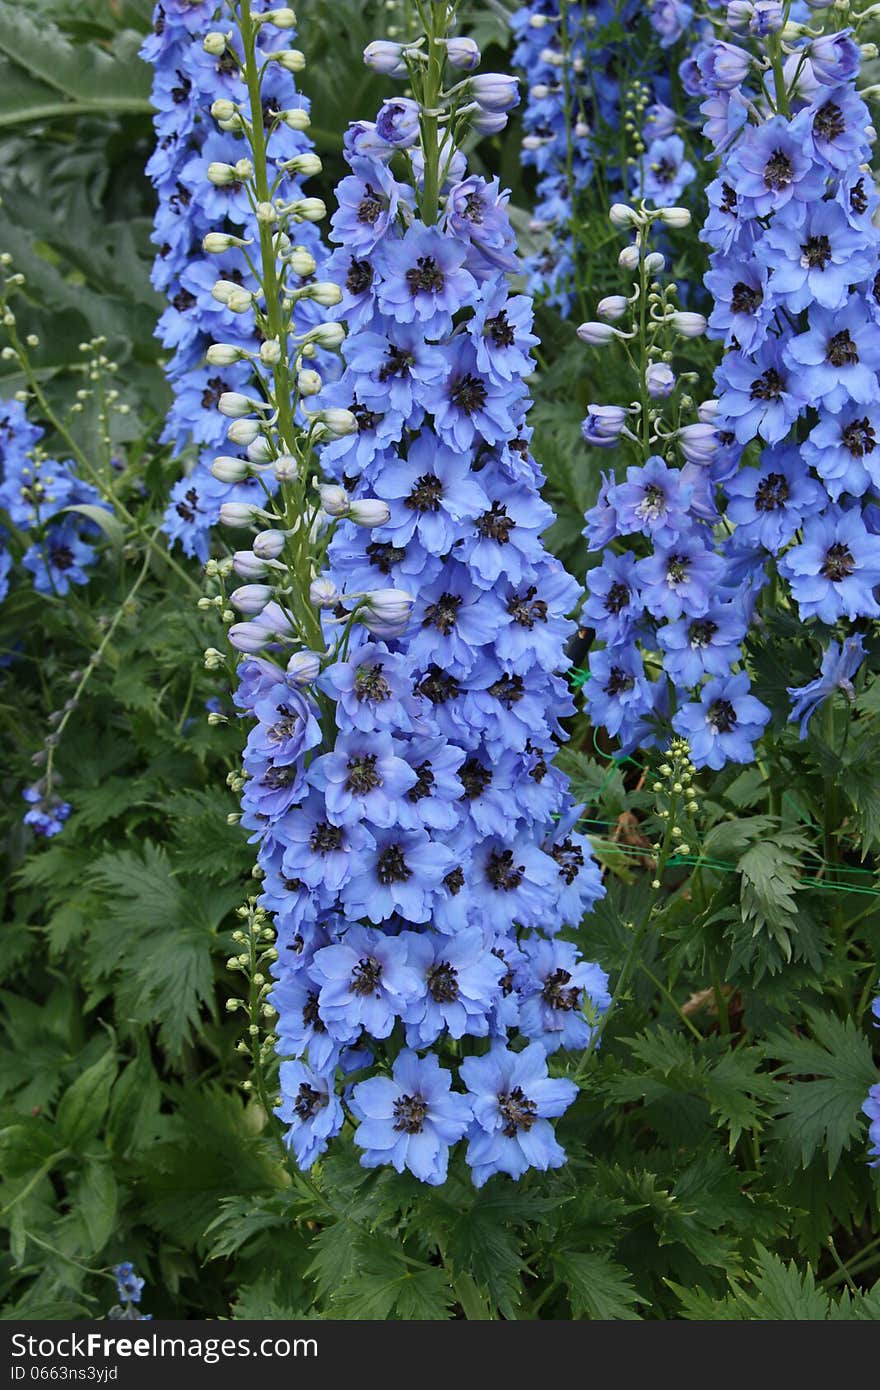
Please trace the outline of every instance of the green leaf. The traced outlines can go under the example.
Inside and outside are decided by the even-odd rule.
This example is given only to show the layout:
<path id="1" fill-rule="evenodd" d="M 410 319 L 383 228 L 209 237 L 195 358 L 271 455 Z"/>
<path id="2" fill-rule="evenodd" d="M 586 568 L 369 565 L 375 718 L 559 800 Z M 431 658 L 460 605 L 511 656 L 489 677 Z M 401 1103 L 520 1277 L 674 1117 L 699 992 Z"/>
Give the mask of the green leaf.
<path id="1" fill-rule="evenodd" d="M 98 1061 L 81 1074 L 65 1092 L 59 1103 L 56 1115 L 56 1128 L 63 1143 L 74 1149 L 80 1148 L 97 1135 L 108 1109 L 111 1090 L 117 1073 L 117 1064 L 115 1052 L 111 1046 Z"/>
<path id="2" fill-rule="evenodd" d="M 573 1315 L 577 1318 L 585 1317 L 594 1320 L 640 1320 L 634 1306 L 643 1301 L 633 1287 L 629 1272 L 601 1252 L 561 1251 L 552 1255 L 554 1271 L 557 1279 L 564 1284 L 571 1303 Z"/>
<path id="3" fill-rule="evenodd" d="M 110 542 L 115 546 L 121 546 L 125 539 L 125 528 L 113 512 L 104 507 L 92 504 L 73 504 L 61 509 L 61 514 L 71 512 L 81 515 L 98 526 Z"/>
<path id="4" fill-rule="evenodd" d="M 101 1251 L 109 1239 L 116 1225 L 117 1211 L 117 1184 L 110 1161 L 89 1159 L 86 1164 L 77 1189 L 76 1200 L 76 1209 L 85 1227 L 90 1243 L 90 1252 L 95 1254 Z"/>

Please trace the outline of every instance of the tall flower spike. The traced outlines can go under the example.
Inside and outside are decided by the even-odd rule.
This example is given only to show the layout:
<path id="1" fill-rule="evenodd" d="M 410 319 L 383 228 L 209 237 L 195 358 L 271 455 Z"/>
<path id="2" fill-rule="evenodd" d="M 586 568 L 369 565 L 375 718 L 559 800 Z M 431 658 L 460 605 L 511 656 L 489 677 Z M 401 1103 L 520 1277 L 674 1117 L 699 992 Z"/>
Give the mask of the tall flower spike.
<path id="1" fill-rule="evenodd" d="M 250 149 L 242 122 L 253 122 L 253 101 L 243 71 L 243 53 L 234 4 L 203 0 L 160 0 L 154 11 L 153 31 L 141 53 L 154 67 L 153 97 L 157 146 L 146 168 L 159 197 L 153 239 L 158 249 L 152 279 L 169 302 L 156 330 L 170 356 L 166 370 L 175 395 L 162 439 L 181 457 L 194 447 L 197 461 L 173 487 L 164 525 L 169 538 L 204 561 L 223 501 L 259 500 L 264 487 L 251 476 L 232 482 L 211 471 L 212 460 L 229 439 L 242 446 L 216 408 L 224 393 L 246 388 L 259 394 L 273 350 L 261 337 L 254 311 L 260 307 L 250 257 L 265 235 L 278 235 L 277 207 L 293 208 L 296 244 L 287 245 L 288 289 L 297 294 L 297 325 L 305 330 L 321 321 L 321 308 L 306 291 L 323 259 L 320 235 L 312 219 L 321 215 L 319 200 L 303 197 L 302 179 L 321 168 L 308 137 L 308 101 L 297 92 L 294 74 L 302 65 L 302 54 L 290 47 L 294 31 L 270 22 L 260 25 L 254 42 L 266 69 L 260 88 L 259 120 L 267 143 L 266 184 L 256 202 L 248 195 Z M 258 17 L 273 10 L 270 0 L 246 0 L 247 13 Z"/>
<path id="2" fill-rule="evenodd" d="M 443 1181 L 450 1147 L 480 1121 L 480 1097 L 455 1090 L 453 1039 L 498 1052 L 525 1030 L 542 1057 L 564 1038 L 585 1046 L 608 999 L 604 973 L 581 962 L 573 945 L 552 957 L 525 948 L 566 924 L 574 929 L 603 888 L 562 776 L 551 766 L 562 719 L 570 710 L 563 653 L 578 588 L 540 542 L 552 514 L 539 497 L 541 473 L 529 451 L 527 374 L 530 369 L 531 304 L 507 289 L 506 270 L 516 263 L 506 195 L 496 182 L 468 174 L 458 142 L 485 104 L 509 103 L 510 79 L 454 82 L 441 99 L 446 32 L 427 35 L 428 65 L 409 59 L 414 98 L 387 101 L 375 123 L 354 124 L 344 139 L 350 171 L 340 186 L 332 233 L 339 246 L 326 267 L 343 294 L 339 312 L 350 320 L 343 377 L 309 399 L 313 421 L 356 420 L 323 439 L 321 513 L 313 527 L 278 523 L 235 566 L 262 584 L 286 567 L 288 589 L 234 631 L 235 645 L 262 655 L 243 664 L 238 703 L 256 721 L 245 752 L 243 823 L 253 834 L 263 875 L 262 907 L 274 915 L 279 937 L 273 992 L 280 1052 L 298 1063 L 281 1067 L 281 1115 L 298 1161 L 310 1164 L 340 1128 L 344 1111 L 335 1099 L 352 1069 L 375 1071 L 349 1098 L 365 1163 L 404 1166 L 425 1182 Z M 545 1119 L 568 1105 L 574 1088 L 556 1089 L 553 1109 L 533 1110 L 545 1097 L 510 1099 L 507 1125 L 534 1138 L 519 1149 L 541 1167 L 561 1160 Z M 302 595 L 321 626 L 311 641 L 313 667 L 296 651 L 285 671 L 279 664 L 302 640 Z M 305 589 L 289 556 L 308 529 L 314 573 Z M 513 1172 L 504 1148 L 481 1158 L 477 1181 L 498 1170 Z"/>

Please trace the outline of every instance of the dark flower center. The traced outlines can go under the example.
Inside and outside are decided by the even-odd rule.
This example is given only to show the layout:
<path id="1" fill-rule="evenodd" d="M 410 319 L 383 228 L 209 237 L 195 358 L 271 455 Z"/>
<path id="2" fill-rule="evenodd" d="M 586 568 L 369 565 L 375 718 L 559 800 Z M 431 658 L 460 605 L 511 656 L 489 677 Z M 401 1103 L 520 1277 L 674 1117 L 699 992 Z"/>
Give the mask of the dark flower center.
<path id="1" fill-rule="evenodd" d="M 409 350 L 391 345 L 388 349 L 385 361 L 379 372 L 379 380 L 383 383 L 394 376 L 402 376 L 408 373 L 415 364 L 416 358 Z"/>
<path id="2" fill-rule="evenodd" d="M 624 582 L 616 581 L 611 586 L 605 600 L 605 606 L 608 613 L 617 614 L 630 604 L 631 595 L 628 587 Z"/>
<path id="3" fill-rule="evenodd" d="M 278 714 L 283 717 L 267 729 L 267 736 L 270 741 L 277 743 L 284 742 L 297 734 L 301 721 L 299 714 L 283 704 L 276 707 Z"/>
<path id="4" fill-rule="evenodd" d="M 323 1093 L 314 1089 L 304 1081 L 300 1086 L 293 1107 L 298 1118 L 304 1122 L 313 1117 L 321 1108 L 327 1104 L 328 1097 Z"/>
<path id="5" fill-rule="evenodd" d="M 302 1011 L 303 1025 L 312 1027 L 315 1032 L 325 1032 L 325 1026 L 319 1015 L 318 1006 L 318 993 L 313 991 L 308 994 L 307 999 Z"/>
<path id="6" fill-rule="evenodd" d="M 198 505 L 198 495 L 195 489 L 191 487 L 186 493 L 183 499 L 175 504 L 175 509 L 180 517 L 186 522 L 192 522 L 199 510 Z"/>
<path id="7" fill-rule="evenodd" d="M 484 512 L 476 521 L 476 527 L 480 535 L 486 539 L 492 539 L 504 545 L 509 542 L 511 532 L 514 528 L 516 523 L 507 513 L 504 505 L 498 501 L 494 501 L 489 510 Z"/>
<path id="8" fill-rule="evenodd" d="M 634 677 L 617 666 L 612 666 L 605 688 L 605 693 L 612 697 L 626 692 L 633 689 L 635 682 Z"/>
<path id="9" fill-rule="evenodd" d="M 471 192 L 466 199 L 464 211 L 464 216 L 468 219 L 478 224 L 482 223 L 484 210 L 482 198 L 478 192 Z"/>
<path id="10" fill-rule="evenodd" d="M 453 896 L 457 895 L 461 890 L 465 883 L 464 872 L 459 866 L 452 870 L 444 877 L 443 882 Z"/>
<path id="11" fill-rule="evenodd" d="M 790 495 L 789 483 L 785 476 L 779 473 L 773 472 L 760 482 L 756 490 L 755 499 L 756 510 L 764 512 L 774 511 L 782 508 Z"/>
<path id="12" fill-rule="evenodd" d="M 364 192 L 357 209 L 357 220 L 366 225 L 373 226 L 382 214 L 383 208 L 382 196 L 367 182 Z"/>
<path id="13" fill-rule="evenodd" d="M 432 256 L 417 257 L 416 265 L 407 270 L 405 278 L 412 295 L 422 292 L 438 295 L 442 293 L 445 287 L 445 274 Z"/>
<path id="14" fill-rule="evenodd" d="M 851 576 L 855 569 L 855 560 L 849 548 L 843 542 L 835 542 L 829 547 L 820 571 L 822 575 L 833 582 L 839 582 Z"/>
<path id="15" fill-rule="evenodd" d="M 868 206 L 868 198 L 865 190 L 863 177 L 859 179 L 850 191 L 850 203 L 852 211 L 860 215 L 866 213 Z"/>
<path id="16" fill-rule="evenodd" d="M 846 129 L 846 123 L 843 113 L 838 105 L 833 102 L 827 102 L 820 109 L 813 120 L 813 130 L 816 135 L 825 140 L 832 141 L 842 135 Z"/>
<path id="17" fill-rule="evenodd" d="M 512 850 L 506 849 L 502 851 L 493 850 L 490 854 L 487 867 L 487 879 L 495 890 L 511 891 L 520 886 L 525 874 L 525 867 L 514 865 Z"/>
<path id="18" fill-rule="evenodd" d="M 54 568 L 63 572 L 69 569 L 73 566 L 74 562 L 72 551 L 65 544 L 55 544 L 50 547 L 50 557 Z"/>
<path id="19" fill-rule="evenodd" d="M 462 597 L 446 592 L 436 602 L 426 607 L 422 627 L 433 626 L 443 635 L 449 636 L 455 628 L 459 608 L 462 602 Z"/>
<path id="20" fill-rule="evenodd" d="M 370 564 L 378 569 L 384 575 L 390 574 L 392 567 L 404 559 L 406 552 L 404 548 L 394 546 L 391 542 L 372 542 L 366 546 L 366 553 Z"/>
<path id="21" fill-rule="evenodd" d="M 457 973 L 449 962 L 443 961 L 437 963 L 431 967 L 427 975 L 427 985 L 428 991 L 436 1003 L 451 1003 L 458 999 L 460 993 L 457 978 Z"/>
<path id="22" fill-rule="evenodd" d="M 195 295 L 185 289 L 181 289 L 172 299 L 172 305 L 178 312 L 182 313 L 187 312 L 193 308 L 197 302 Z"/>
<path id="23" fill-rule="evenodd" d="M 707 713 L 707 720 L 719 734 L 728 734 L 736 727 L 736 716 L 734 708 L 731 702 L 725 699 L 717 699 L 710 703 Z"/>
<path id="24" fill-rule="evenodd" d="M 332 825 L 327 822 L 317 822 L 310 836 L 310 847 L 316 853 L 331 853 L 340 850 L 343 844 L 343 828 Z"/>
<path id="25" fill-rule="evenodd" d="M 407 798 L 410 802 L 415 803 L 431 795 L 435 780 L 430 760 L 426 760 L 414 769 L 417 775 L 417 780 L 408 792 Z"/>
<path id="26" fill-rule="evenodd" d="M 352 973 L 350 985 L 351 992 L 360 996 L 366 996 L 377 992 L 382 976 L 382 964 L 374 957 L 370 956 L 359 960 Z"/>
<path id="27" fill-rule="evenodd" d="M 384 417 L 381 413 L 372 411 L 362 404 L 353 401 L 349 408 L 357 421 L 359 433 L 368 432 L 374 432 L 378 425 Z"/>
<path id="28" fill-rule="evenodd" d="M 209 379 L 205 390 L 202 395 L 201 401 L 203 409 L 213 409 L 218 406 L 221 395 L 227 390 L 227 386 L 222 378 L 216 376 Z"/>
<path id="29" fill-rule="evenodd" d="M 662 488 L 656 484 L 650 482 L 645 488 L 643 498 L 636 508 L 636 514 L 645 519 L 656 519 L 663 515 L 666 509 L 666 496 Z"/>
<path id="30" fill-rule="evenodd" d="M 750 398 L 768 401 L 778 401 L 781 397 L 785 384 L 784 380 L 775 368 L 770 367 L 759 377 L 752 382 L 750 392 Z"/>
<path id="31" fill-rule="evenodd" d="M 524 678 L 519 675 L 511 675 L 505 673 L 488 688 L 487 693 L 509 710 L 525 696 Z"/>
<path id="32" fill-rule="evenodd" d="M 670 557 L 667 569 L 667 582 L 673 585 L 677 585 L 687 581 L 691 562 L 691 558 L 686 555 L 676 553 Z"/>
<path id="33" fill-rule="evenodd" d="M 718 629 L 718 625 L 710 619 L 698 619 L 691 622 L 688 629 L 688 640 L 692 649 L 709 647 Z"/>
<path id="34" fill-rule="evenodd" d="M 828 343 L 826 354 L 826 360 L 832 365 L 838 368 L 857 364 L 859 360 L 858 349 L 848 330 L 844 329 L 834 335 Z"/>
<path id="35" fill-rule="evenodd" d="M 568 838 L 558 844 L 553 846 L 550 852 L 552 857 L 559 866 L 559 874 L 569 886 L 575 881 L 584 865 L 585 859 L 582 847 Z"/>
<path id="36" fill-rule="evenodd" d="M 349 759 L 347 767 L 347 779 L 346 786 L 348 790 L 361 795 L 365 794 L 382 785 L 382 780 L 376 769 L 377 754 L 365 754 L 360 756 Z"/>
<path id="37" fill-rule="evenodd" d="M 763 301 L 763 295 L 760 289 L 750 286 L 744 282 L 739 282 L 733 287 L 731 305 L 734 314 L 754 314 Z"/>
<path id="38" fill-rule="evenodd" d="M 546 977 L 541 993 L 543 1000 L 552 1008 L 564 1011 L 572 1011 L 577 1008 L 579 1000 L 579 990 L 575 987 L 571 987 L 568 983 L 571 979 L 570 973 L 562 968 L 558 968 Z"/>
<path id="39" fill-rule="evenodd" d="M 493 948 L 491 954 L 501 961 L 506 967 L 505 973 L 500 979 L 499 984 L 503 995 L 507 996 L 513 991 L 514 983 L 513 969 L 506 960 L 503 949 L 499 948 Z"/>
<path id="40" fill-rule="evenodd" d="M 458 774 L 464 790 L 462 799 L 474 800 L 479 798 L 493 780 L 493 773 L 475 758 L 469 758 L 462 766 Z"/>
<path id="41" fill-rule="evenodd" d="M 483 408 L 487 398 L 487 391 L 484 382 L 479 378 L 470 373 L 466 373 L 455 380 L 449 393 L 452 403 L 469 415 Z"/>
<path id="42" fill-rule="evenodd" d="M 442 704 L 457 697 L 460 691 L 460 684 L 457 678 L 442 671 L 439 667 L 432 663 L 423 677 L 416 687 L 416 692 L 428 698 L 432 704 Z"/>
<path id="43" fill-rule="evenodd" d="M 502 309 L 499 313 L 486 321 L 484 331 L 499 348 L 511 347 L 515 342 L 515 329 L 508 321 L 506 310 Z"/>
<path id="44" fill-rule="evenodd" d="M 778 191 L 786 187 L 792 182 L 794 170 L 789 156 L 782 149 L 776 149 L 771 155 L 765 166 L 763 178 L 765 186 L 769 189 Z"/>
<path id="45" fill-rule="evenodd" d="M 428 1104 L 422 1097 L 405 1095 L 395 1100 L 393 1105 L 394 1125 L 395 1131 L 413 1135 L 421 1132 L 428 1112 Z"/>
<path id="46" fill-rule="evenodd" d="M 376 870 L 377 879 L 381 885 L 386 886 L 398 882 L 407 882 L 412 876 L 412 871 L 406 863 L 402 850 L 396 845 L 390 845 L 384 849 L 377 861 Z"/>
<path id="47" fill-rule="evenodd" d="M 876 434 L 867 417 L 853 421 L 842 430 L 842 442 L 853 457 L 862 457 L 866 454 L 871 454 L 876 446 Z"/>
<path id="48" fill-rule="evenodd" d="M 518 1131 L 528 1132 L 537 1121 L 537 1106 L 535 1102 L 526 1097 L 521 1087 L 517 1086 L 508 1093 L 498 1096 L 499 1110 L 505 1121 L 502 1132 L 507 1137 L 515 1137 Z"/>
<path id="49" fill-rule="evenodd" d="M 354 692 L 358 702 L 368 701 L 374 703 L 379 703 L 391 698 L 392 693 L 391 688 L 383 673 L 383 663 L 379 662 L 372 665 L 358 667 L 355 675 Z"/>
<path id="50" fill-rule="evenodd" d="M 737 195 L 734 189 L 725 182 L 722 186 L 722 196 L 720 204 L 720 210 L 733 216 L 737 216 Z"/>
<path id="51" fill-rule="evenodd" d="M 374 276 L 373 268 L 369 261 L 352 257 L 346 277 L 346 288 L 350 294 L 357 296 L 363 294 L 371 287 Z"/>
<path id="52" fill-rule="evenodd" d="M 674 162 L 664 157 L 657 164 L 653 166 L 653 172 L 656 179 L 659 183 L 666 184 L 671 183 L 675 178 L 677 171 L 677 167 Z"/>
<path id="53" fill-rule="evenodd" d="M 823 234 L 809 237 L 805 243 L 800 247 L 809 268 L 824 271 L 826 265 L 832 256 L 832 250 L 829 238 Z"/>
<path id="54" fill-rule="evenodd" d="M 439 478 L 432 474 L 423 474 L 417 480 L 411 492 L 405 500 L 405 504 L 409 509 L 421 512 L 438 512 L 443 494 L 443 484 Z"/>
<path id="55" fill-rule="evenodd" d="M 508 601 L 507 612 L 512 616 L 513 621 L 529 630 L 533 629 L 537 621 L 547 621 L 547 605 L 545 601 L 535 598 L 537 591 L 536 586 L 532 586 L 523 594 L 515 595 Z"/>
<path id="56" fill-rule="evenodd" d="M 273 765 L 268 767 L 262 779 L 263 785 L 273 790 L 279 790 L 291 785 L 297 776 L 297 770 L 294 765 L 279 767 Z"/>

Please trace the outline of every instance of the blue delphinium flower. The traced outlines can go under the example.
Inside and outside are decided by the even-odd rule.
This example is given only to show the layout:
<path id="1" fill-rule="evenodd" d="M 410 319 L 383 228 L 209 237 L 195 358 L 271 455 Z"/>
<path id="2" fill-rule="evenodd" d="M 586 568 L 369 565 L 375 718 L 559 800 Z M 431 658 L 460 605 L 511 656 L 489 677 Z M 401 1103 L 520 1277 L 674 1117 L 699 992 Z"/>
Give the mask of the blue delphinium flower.
<path id="1" fill-rule="evenodd" d="M 831 642 L 822 657 L 819 676 L 802 687 L 788 687 L 787 692 L 792 698 L 791 722 L 800 721 L 800 737 L 805 739 L 811 718 L 820 706 L 839 689 L 852 701 L 855 697 L 852 679 L 863 661 L 865 653 L 861 635 L 856 635 L 846 639 L 843 643 Z"/>
<path id="2" fill-rule="evenodd" d="M 701 689 L 699 701 L 683 705 L 673 718 L 673 728 L 689 741 L 690 754 L 695 766 L 719 769 L 727 762 L 747 763 L 753 760 L 755 742 L 760 736 L 770 717 L 770 712 L 765 705 L 749 693 L 750 684 L 747 672 L 741 672 L 724 679 L 711 680 Z"/>
<path id="3" fill-rule="evenodd" d="M 408 1168 L 421 1182 L 440 1186 L 446 1179 L 450 1147 L 464 1136 L 471 1122 L 470 1099 L 451 1090 L 452 1076 L 432 1053 L 420 1058 L 411 1049 L 403 1049 L 395 1061 L 391 1077 L 375 1076 L 361 1082 L 354 1087 L 350 1102 L 351 1110 L 359 1122 L 354 1139 L 363 1151 L 361 1160 L 365 1167 L 375 1167 L 390 1162 L 399 1173 Z"/>
<path id="4" fill-rule="evenodd" d="M 566 1159 L 548 1119 L 560 1116 L 572 1104 L 578 1089 L 572 1081 L 549 1078 L 545 1048 L 535 1042 L 516 1054 L 499 1042 L 485 1056 L 465 1058 L 460 1069 L 473 1109 L 473 1123 L 469 1134 L 468 1157 L 475 1185 L 481 1187 L 495 1172 L 504 1172 L 515 1178 L 521 1177 L 531 1166 L 543 1171 L 561 1166 Z"/>
<path id="5" fill-rule="evenodd" d="M 870 1088 L 869 1093 L 862 1107 L 862 1111 L 869 1118 L 870 1166 L 875 1167 L 880 1166 L 880 1082 Z"/>
<path id="6" fill-rule="evenodd" d="M 322 1073 L 299 1061 L 285 1061 L 281 1063 L 279 1079 L 282 1099 L 274 1113 L 288 1126 L 285 1141 L 292 1149 L 300 1168 L 308 1169 L 326 1149 L 331 1138 L 338 1133 L 344 1122 L 343 1107 L 335 1091 L 334 1067 Z"/>
<path id="7" fill-rule="evenodd" d="M 37 783 L 26 788 L 21 795 L 31 808 L 23 817 L 25 823 L 40 837 L 48 839 L 60 833 L 71 812 L 71 805 L 54 795 L 47 792 L 43 784 Z"/>
<path id="8" fill-rule="evenodd" d="M 114 1268 L 113 1272 L 117 1282 L 118 1295 L 121 1300 L 134 1303 L 140 1303 L 145 1280 L 136 1275 L 134 1267 L 131 1262 L 126 1261 L 121 1263 Z"/>

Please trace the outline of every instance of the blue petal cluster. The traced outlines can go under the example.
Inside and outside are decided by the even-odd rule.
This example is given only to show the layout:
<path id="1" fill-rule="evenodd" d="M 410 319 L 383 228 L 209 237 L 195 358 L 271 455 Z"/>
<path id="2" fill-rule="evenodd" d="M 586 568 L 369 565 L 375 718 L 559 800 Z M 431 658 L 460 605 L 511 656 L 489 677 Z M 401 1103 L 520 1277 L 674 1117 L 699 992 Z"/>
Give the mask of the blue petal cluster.
<path id="1" fill-rule="evenodd" d="M 207 559 L 210 528 L 216 524 L 222 502 L 259 502 L 264 495 L 262 483 L 253 478 L 231 485 L 212 476 L 209 466 L 224 444 L 225 420 L 216 407 L 225 391 L 252 391 L 260 363 L 247 357 L 220 368 L 206 362 L 207 347 L 219 341 L 255 355 L 260 347 L 252 312 L 234 312 L 214 293 L 219 281 L 228 287 L 256 291 L 258 286 L 242 249 L 234 246 L 216 255 L 204 253 L 203 237 L 220 229 L 244 240 L 259 239 L 257 219 L 242 182 L 235 179 L 218 186 L 208 179 L 211 163 L 233 166 L 250 152 L 241 132 L 219 129 L 210 112 L 216 101 L 230 101 L 251 116 L 247 90 L 234 57 L 238 31 L 232 30 L 226 51 L 217 57 L 205 51 L 202 40 L 225 8 L 212 0 L 161 0 L 154 9 L 153 32 L 142 47 L 142 56 L 155 67 L 152 95 L 157 146 L 146 167 L 159 199 L 152 238 L 158 249 L 152 276 L 154 286 L 169 299 L 156 331 L 169 355 L 166 371 L 175 395 L 162 438 L 178 455 L 195 445 L 196 459 L 172 489 L 165 520 L 165 533 L 188 554 Z M 296 91 L 294 76 L 278 63 L 270 63 L 261 84 L 270 163 L 278 179 L 276 196 L 290 202 L 302 196 L 300 180 L 280 164 L 313 149 L 307 133 L 273 118 L 277 112 L 301 111 L 307 123 L 308 100 Z M 263 60 L 292 40 L 292 31 L 267 24 L 260 29 L 259 55 Z M 299 239 L 317 263 L 322 259 L 321 237 L 313 224 L 301 222 Z M 320 319 L 320 309 L 305 299 L 296 308 L 304 330 Z M 272 9 L 271 0 L 254 0 L 254 13 Z M 294 289 L 298 282 L 292 274 L 288 282 Z"/>
<path id="2" fill-rule="evenodd" d="M 325 446 L 322 461 L 340 509 L 325 572 L 311 587 L 323 606 L 327 653 L 295 654 L 286 673 L 263 657 L 243 663 L 238 702 L 257 721 L 248 739 L 242 821 L 254 834 L 264 875 L 262 905 L 274 914 L 279 936 L 274 1002 L 283 1063 L 281 1116 L 300 1164 L 312 1163 L 344 1121 L 336 1079 L 366 1066 L 378 1073 L 354 1086 L 348 1099 L 365 1165 L 390 1163 L 431 1184 L 444 1181 L 450 1146 L 465 1137 L 474 1180 L 556 1166 L 564 1159 L 548 1121 L 568 1106 L 577 1088 L 548 1078 L 546 1056 L 562 1046 L 584 1048 L 609 1000 L 606 976 L 553 933 L 576 926 L 604 889 L 562 775 L 551 763 L 570 708 L 564 651 L 578 588 L 539 539 L 553 516 L 538 494 L 543 477 L 529 450 L 527 375 L 531 369 L 531 301 L 508 291 L 507 270 L 517 262 L 506 197 L 496 181 L 469 174 L 459 153 L 450 160 L 439 221 L 429 226 L 417 215 L 413 189 L 394 174 L 394 151 L 405 143 L 416 171 L 421 165 L 406 101 L 386 102 L 376 124 L 351 127 L 344 142 L 351 173 L 341 182 L 332 233 L 339 248 L 324 269 L 344 290 L 340 311 L 349 321 L 343 376 L 314 399 L 321 409 L 352 411 L 360 429 Z M 465 1091 L 436 1055 L 450 1038 L 472 1054 L 457 1070 Z M 272 603 L 253 622 L 256 633 L 284 633 L 284 614 Z M 392 1039 L 392 1075 L 378 1074 L 384 1039 Z M 365 594 L 373 617 L 347 623 Z M 367 526 L 352 520 L 360 504 L 373 515 Z"/>

